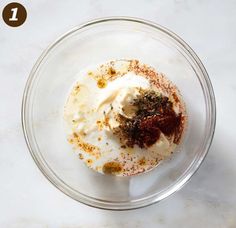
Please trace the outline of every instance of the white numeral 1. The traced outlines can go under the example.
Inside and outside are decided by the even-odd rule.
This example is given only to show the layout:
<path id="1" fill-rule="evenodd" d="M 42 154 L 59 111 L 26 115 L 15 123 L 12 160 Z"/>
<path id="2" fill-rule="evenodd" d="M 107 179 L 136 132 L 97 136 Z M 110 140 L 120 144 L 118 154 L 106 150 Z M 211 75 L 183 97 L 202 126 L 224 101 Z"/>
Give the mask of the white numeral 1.
<path id="1" fill-rule="evenodd" d="M 12 13 L 12 17 L 8 19 L 10 20 L 8 21 L 18 21 L 18 18 L 16 17 L 17 15 L 18 8 L 13 8 L 11 9 Z"/>

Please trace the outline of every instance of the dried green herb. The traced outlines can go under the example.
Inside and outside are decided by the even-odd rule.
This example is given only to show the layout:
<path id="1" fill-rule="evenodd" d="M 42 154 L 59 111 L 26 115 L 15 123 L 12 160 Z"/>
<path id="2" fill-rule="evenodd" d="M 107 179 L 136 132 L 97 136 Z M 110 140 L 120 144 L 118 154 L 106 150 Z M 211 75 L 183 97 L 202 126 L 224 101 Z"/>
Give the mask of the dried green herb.
<path id="1" fill-rule="evenodd" d="M 151 146 L 159 139 L 161 132 L 168 136 L 178 133 L 178 131 L 181 122 L 182 114 L 176 115 L 173 109 L 173 103 L 165 96 L 161 95 L 154 91 L 142 91 L 142 92 L 130 105 L 136 107 L 136 112 L 134 118 L 130 119 L 121 115 L 120 114 L 118 118 L 120 123 L 119 128 L 115 129 L 115 133 L 119 135 L 124 144 L 129 147 L 133 147 L 135 144 L 142 148 Z"/>

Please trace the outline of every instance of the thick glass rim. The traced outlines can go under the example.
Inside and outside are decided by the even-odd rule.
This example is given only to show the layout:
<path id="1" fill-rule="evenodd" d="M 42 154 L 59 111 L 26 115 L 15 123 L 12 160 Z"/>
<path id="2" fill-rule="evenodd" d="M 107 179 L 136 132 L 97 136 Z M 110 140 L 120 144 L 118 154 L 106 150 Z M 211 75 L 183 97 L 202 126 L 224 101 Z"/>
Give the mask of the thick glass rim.
<path id="1" fill-rule="evenodd" d="M 200 59 L 199 58 L 188 44 L 176 34 L 162 26 L 146 20 L 130 17 L 107 17 L 90 21 L 74 28 L 63 35 L 50 45 L 41 55 L 31 71 L 24 90 L 22 103 L 21 114 L 22 126 L 25 139 L 28 148 L 33 159 L 40 170 L 49 181 L 57 188 L 67 195 L 76 200 L 87 205 L 98 208 L 112 210 L 124 210 L 135 209 L 147 206 L 160 201 L 164 199 L 180 189 L 184 186 L 198 169 L 206 156 L 210 147 L 214 135 L 216 120 L 216 108 L 214 92 L 207 72 Z M 29 130 L 27 124 L 27 113 L 28 109 L 27 105 L 30 94 L 31 87 L 35 78 L 35 73 L 46 56 L 53 48 L 65 38 L 77 31 L 86 27 L 110 21 L 123 21 L 141 24 L 151 27 L 164 33 L 173 40 L 177 42 L 184 51 L 199 68 L 202 74 L 202 79 L 204 83 L 202 87 L 209 111 L 208 115 L 210 116 L 207 129 L 206 136 L 201 152 L 198 156 L 180 178 L 161 193 L 157 193 L 146 197 L 135 200 L 118 202 L 102 200 L 88 196 L 73 189 L 64 182 L 48 167 L 46 163 L 36 150 L 34 151 L 29 138 Z"/>

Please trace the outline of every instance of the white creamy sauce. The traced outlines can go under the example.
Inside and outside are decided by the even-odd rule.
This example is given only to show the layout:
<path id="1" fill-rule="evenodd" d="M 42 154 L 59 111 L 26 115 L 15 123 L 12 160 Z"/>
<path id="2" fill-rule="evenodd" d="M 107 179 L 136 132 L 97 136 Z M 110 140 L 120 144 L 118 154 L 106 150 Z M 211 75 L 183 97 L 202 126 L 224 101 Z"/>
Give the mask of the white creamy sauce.
<path id="1" fill-rule="evenodd" d="M 139 94 L 140 88 L 145 89 L 150 89 L 159 90 L 152 85 L 148 79 L 133 72 L 122 73 L 123 75 L 112 80 L 106 80 L 107 85 L 103 88 L 98 88 L 98 79 L 93 75 L 99 75 L 104 69 L 92 69 L 91 73 L 79 72 L 77 82 L 69 96 L 65 107 L 64 116 L 66 122 L 68 126 L 70 137 L 74 132 L 78 137 L 80 142 L 82 142 L 82 146 L 75 146 L 75 151 L 79 154 L 81 159 L 91 168 L 103 174 L 103 165 L 109 162 L 116 161 L 120 163 L 125 164 L 126 172 L 120 172 L 116 175 L 131 175 L 148 170 L 156 166 L 163 158 L 168 157 L 174 150 L 176 146 L 172 141 L 167 139 L 162 132 L 157 142 L 148 148 L 139 148 L 137 145 L 132 148 L 122 148 L 119 139 L 111 131 L 119 125 L 115 117 L 118 113 L 123 115 L 128 118 L 132 118 L 135 112 L 134 108 L 130 104 Z M 120 71 L 125 72 L 127 63 L 123 64 L 118 61 L 115 65 L 116 70 L 123 69 Z M 84 143 L 97 148 L 95 153 L 87 151 L 89 148 L 84 149 Z M 77 139 L 70 139 L 73 145 L 77 145 Z M 131 173 L 128 172 L 129 168 L 133 169 Z M 106 120 L 103 119 L 106 113 Z M 104 125 L 104 120 L 107 124 Z"/>

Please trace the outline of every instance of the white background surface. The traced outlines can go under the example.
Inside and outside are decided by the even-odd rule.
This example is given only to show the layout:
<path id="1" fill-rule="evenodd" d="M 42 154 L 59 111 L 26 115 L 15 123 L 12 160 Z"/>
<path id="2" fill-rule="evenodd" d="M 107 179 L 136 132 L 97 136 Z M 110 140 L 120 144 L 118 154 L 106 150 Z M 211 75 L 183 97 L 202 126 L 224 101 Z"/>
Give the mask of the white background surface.
<path id="1" fill-rule="evenodd" d="M 223 0 L 157 0 L 143 1 L 133 0 L 121 1 L 103 0 L 33 0 L 31 1 L 20 1 L 27 7 L 28 15 L 26 23 L 18 28 L 8 27 L 0 18 L 0 162 L 0 227 L 67 227 L 71 228 L 80 227 L 172 227 L 227 227 L 236 228 L 236 109 L 235 105 L 236 95 L 236 0 Z M 30 156 L 25 143 L 21 127 L 20 114 L 23 89 L 31 68 L 44 49 L 60 35 L 78 24 L 94 18 L 113 15 L 133 16 L 151 20 L 167 27 L 182 37 L 196 52 L 202 60 L 209 73 L 215 92 L 217 104 L 217 122 L 216 131 L 212 146 L 206 159 L 198 171 L 187 185 L 181 190 L 167 199 L 155 205 L 133 211 L 117 212 L 107 211 L 91 208 L 75 201 L 66 196 L 49 183 L 40 172 Z M 1 11 L 9 1 L 1 0 L 0 5 Z"/>

